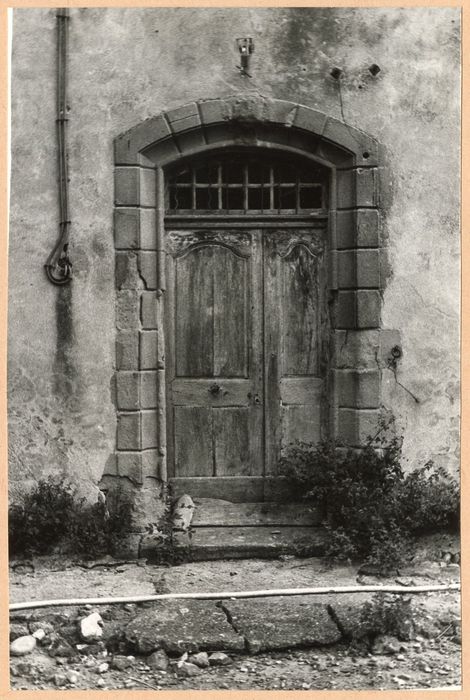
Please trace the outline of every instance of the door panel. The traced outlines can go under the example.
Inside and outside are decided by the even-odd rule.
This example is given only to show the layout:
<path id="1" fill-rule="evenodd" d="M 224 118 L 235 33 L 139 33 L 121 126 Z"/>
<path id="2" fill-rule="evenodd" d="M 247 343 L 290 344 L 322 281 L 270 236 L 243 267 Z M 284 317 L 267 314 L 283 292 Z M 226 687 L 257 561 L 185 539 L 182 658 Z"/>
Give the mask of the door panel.
<path id="1" fill-rule="evenodd" d="M 265 276 L 264 294 L 265 310 L 265 355 L 266 377 L 265 390 L 267 411 L 266 422 L 266 473 L 274 474 L 282 448 L 297 440 L 315 442 L 321 440 L 325 411 L 322 410 L 324 387 L 322 352 L 324 345 L 323 336 L 326 330 L 324 251 L 325 237 L 322 231 L 290 231 L 271 231 L 265 235 L 264 244 Z"/>
<path id="2" fill-rule="evenodd" d="M 174 410 L 174 434 L 175 456 L 175 467 L 178 474 L 182 476 L 212 476 L 213 472 L 212 443 L 211 437 L 212 433 L 212 414 L 210 408 L 176 406 Z"/>
<path id="3" fill-rule="evenodd" d="M 188 377 L 207 376 L 212 376 L 214 342 L 213 321 L 214 292 L 212 275 L 207 275 L 207 266 L 211 267 L 212 250 L 203 248 L 190 255 L 179 258 L 175 265 L 175 288 L 178 292 L 175 296 L 175 334 L 176 376 Z"/>
<path id="4" fill-rule="evenodd" d="M 168 425 L 168 466 L 171 477 L 188 478 L 258 475 L 263 474 L 263 422 L 261 313 L 262 308 L 257 277 L 261 268 L 261 240 L 259 232 L 211 231 L 171 231 L 167 233 L 168 295 L 167 400 L 170 406 Z M 195 454 L 189 449 L 192 442 Z"/>

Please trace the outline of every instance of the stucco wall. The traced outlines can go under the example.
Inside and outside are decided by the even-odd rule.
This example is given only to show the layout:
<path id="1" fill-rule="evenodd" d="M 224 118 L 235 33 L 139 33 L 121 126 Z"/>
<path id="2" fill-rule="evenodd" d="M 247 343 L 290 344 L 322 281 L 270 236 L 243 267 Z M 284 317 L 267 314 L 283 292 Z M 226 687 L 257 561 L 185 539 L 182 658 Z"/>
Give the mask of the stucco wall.
<path id="1" fill-rule="evenodd" d="M 14 12 L 12 72 L 12 175 L 11 186 L 9 339 L 10 483 L 13 490 L 45 473 L 61 471 L 74 477 L 83 492 L 92 494 L 110 462 L 115 445 L 116 417 L 113 389 L 115 322 L 113 219 L 113 138 L 141 121 L 192 100 L 250 93 L 300 102 L 366 131 L 384 146 L 382 201 L 388 278 L 383 297 L 382 327 L 399 330 L 404 354 L 398 365 L 397 379 L 420 400 L 418 404 L 385 367 L 382 374 L 384 406 L 392 410 L 405 434 L 404 455 L 411 467 L 431 457 L 455 470 L 458 464 L 459 294 L 459 11 L 455 9 L 93 9 L 72 9 L 69 27 L 69 112 L 68 134 L 73 282 L 69 287 L 54 288 L 45 277 L 43 265 L 58 236 L 58 219 L 55 120 L 55 11 L 51 9 L 21 9 Z M 238 75 L 235 38 L 250 35 L 256 44 L 249 78 Z M 340 86 L 329 74 L 334 65 L 344 70 Z M 367 68 L 376 63 L 382 69 L 374 78 Z"/>

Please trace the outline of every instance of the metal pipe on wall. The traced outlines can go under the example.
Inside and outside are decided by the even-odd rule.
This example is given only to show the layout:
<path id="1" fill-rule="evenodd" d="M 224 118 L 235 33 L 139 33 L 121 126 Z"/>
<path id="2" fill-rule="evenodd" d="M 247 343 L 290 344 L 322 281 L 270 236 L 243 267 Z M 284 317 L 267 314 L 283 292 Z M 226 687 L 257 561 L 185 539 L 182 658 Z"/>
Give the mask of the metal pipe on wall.
<path id="1" fill-rule="evenodd" d="M 68 180 L 67 165 L 66 135 L 67 111 L 67 57 L 69 12 L 68 8 L 58 9 L 57 16 L 57 115 L 56 122 L 57 126 L 59 205 L 60 220 L 59 225 L 59 240 L 47 260 L 45 266 L 47 277 L 53 284 L 62 285 L 69 283 L 72 276 L 72 265 L 68 256 L 69 232 Z"/>

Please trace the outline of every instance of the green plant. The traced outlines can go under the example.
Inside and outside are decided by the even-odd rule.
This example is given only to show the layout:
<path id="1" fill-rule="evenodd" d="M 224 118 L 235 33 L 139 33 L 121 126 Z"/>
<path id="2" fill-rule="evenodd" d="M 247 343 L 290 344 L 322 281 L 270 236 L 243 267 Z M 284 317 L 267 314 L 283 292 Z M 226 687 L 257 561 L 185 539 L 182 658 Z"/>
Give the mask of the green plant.
<path id="1" fill-rule="evenodd" d="M 457 529 L 459 524 L 459 485 L 448 473 L 429 462 L 422 468 L 405 475 L 401 465 L 401 438 L 390 435 L 390 425 L 382 420 L 378 433 L 369 439 L 363 449 L 343 449 L 330 441 L 317 444 L 297 443 L 291 446 L 280 460 L 280 472 L 287 477 L 295 495 L 314 503 L 322 509 L 324 516 L 324 525 L 329 534 L 326 556 L 335 559 L 358 559 L 386 570 L 395 568 L 399 562 L 410 555 L 415 536 L 420 533 L 450 528 Z"/>
<path id="2" fill-rule="evenodd" d="M 9 509 L 9 552 L 11 556 L 42 554 L 52 553 L 59 545 L 62 550 L 90 558 L 108 553 L 112 554 L 120 540 L 129 530 L 131 525 L 132 511 L 131 503 L 121 491 L 117 490 L 111 494 L 107 504 L 103 499 L 92 505 L 81 499 L 77 498 L 71 485 L 65 483 L 63 479 L 56 480 L 52 477 L 40 480 L 32 490 L 24 495 L 20 502 L 12 504 Z"/>

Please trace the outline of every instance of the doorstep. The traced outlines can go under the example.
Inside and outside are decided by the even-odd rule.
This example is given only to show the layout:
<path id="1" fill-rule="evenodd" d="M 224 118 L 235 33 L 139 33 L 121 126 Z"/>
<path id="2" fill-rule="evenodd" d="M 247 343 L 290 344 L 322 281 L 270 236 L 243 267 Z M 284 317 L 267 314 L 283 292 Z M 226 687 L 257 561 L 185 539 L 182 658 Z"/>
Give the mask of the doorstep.
<path id="1" fill-rule="evenodd" d="M 228 559 L 247 559 L 252 558 L 275 559 L 282 555 L 294 555 L 302 557 L 315 556 L 323 556 L 326 542 L 326 531 L 320 527 L 296 526 L 233 526 L 229 527 L 217 526 L 197 526 L 192 533 L 174 533 L 174 539 L 177 551 L 179 547 L 187 560 L 196 561 Z M 140 542 L 139 556 L 147 559 L 149 563 L 158 560 L 161 547 L 153 538 L 144 536 Z"/>

